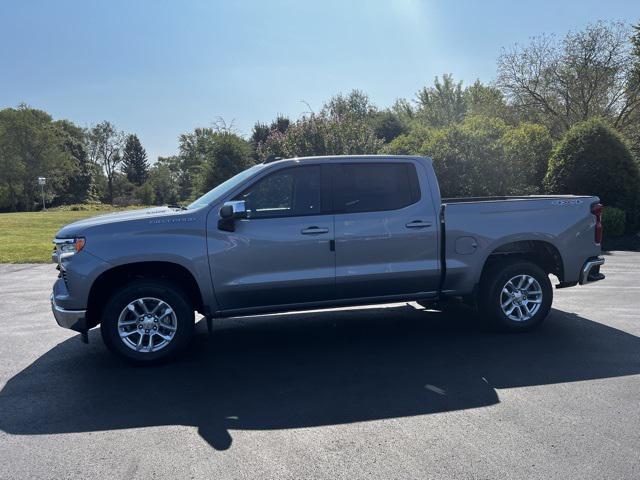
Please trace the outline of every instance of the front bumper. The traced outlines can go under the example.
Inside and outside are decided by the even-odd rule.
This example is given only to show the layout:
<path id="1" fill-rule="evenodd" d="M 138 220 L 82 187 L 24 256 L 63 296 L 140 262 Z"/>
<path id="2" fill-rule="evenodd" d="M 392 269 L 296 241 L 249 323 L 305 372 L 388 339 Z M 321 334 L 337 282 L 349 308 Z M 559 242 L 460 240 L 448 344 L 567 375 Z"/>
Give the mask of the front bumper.
<path id="1" fill-rule="evenodd" d="M 595 282 L 604 279 L 605 277 L 600 271 L 600 267 L 605 263 L 605 259 L 600 257 L 594 257 L 587 260 L 584 265 L 580 273 L 580 277 L 579 282 L 582 285 Z"/>
<path id="2" fill-rule="evenodd" d="M 50 299 L 53 314 L 59 326 L 82 333 L 87 332 L 86 314 L 86 310 L 68 310 L 61 307 L 56 304 L 54 295 L 52 293 Z"/>

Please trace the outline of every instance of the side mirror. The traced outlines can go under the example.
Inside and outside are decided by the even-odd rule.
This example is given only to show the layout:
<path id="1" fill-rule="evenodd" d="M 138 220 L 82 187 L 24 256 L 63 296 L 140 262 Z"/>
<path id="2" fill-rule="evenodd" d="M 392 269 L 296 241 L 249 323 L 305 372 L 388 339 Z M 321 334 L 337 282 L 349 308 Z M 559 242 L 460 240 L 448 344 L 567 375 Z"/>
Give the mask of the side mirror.
<path id="1" fill-rule="evenodd" d="M 220 217 L 223 219 L 229 219 L 233 218 L 233 206 L 231 205 L 226 204 L 221 207 L 221 208 L 219 212 Z"/>
<path id="2" fill-rule="evenodd" d="M 219 214 L 220 218 L 218 222 L 218 228 L 227 231 L 235 231 L 235 220 L 238 219 L 246 218 L 247 214 L 245 206 L 245 201 L 242 200 L 238 201 L 234 201 L 226 202 L 220 209 Z"/>

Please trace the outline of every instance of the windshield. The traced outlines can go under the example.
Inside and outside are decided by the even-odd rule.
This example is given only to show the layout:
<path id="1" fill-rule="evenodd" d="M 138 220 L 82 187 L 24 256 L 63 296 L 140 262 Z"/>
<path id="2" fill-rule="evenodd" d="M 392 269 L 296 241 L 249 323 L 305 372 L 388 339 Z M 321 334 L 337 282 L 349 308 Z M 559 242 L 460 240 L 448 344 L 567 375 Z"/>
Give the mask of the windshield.
<path id="1" fill-rule="evenodd" d="M 216 199 L 228 191 L 232 189 L 259 170 L 265 165 L 259 164 L 253 166 L 248 169 L 243 171 L 220 184 L 194 201 L 194 202 L 187 206 L 187 209 L 193 209 L 202 207 L 211 204 Z"/>

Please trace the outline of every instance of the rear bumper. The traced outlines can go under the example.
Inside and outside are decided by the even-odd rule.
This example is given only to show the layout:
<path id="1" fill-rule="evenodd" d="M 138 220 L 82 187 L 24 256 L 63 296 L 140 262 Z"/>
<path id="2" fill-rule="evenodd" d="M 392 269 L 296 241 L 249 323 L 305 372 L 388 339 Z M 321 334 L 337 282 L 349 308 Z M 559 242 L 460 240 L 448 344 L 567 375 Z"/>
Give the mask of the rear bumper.
<path id="1" fill-rule="evenodd" d="M 587 260 L 584 264 L 582 270 L 581 268 L 579 283 L 582 285 L 595 282 L 604 279 L 605 277 L 600 271 L 600 267 L 605 263 L 605 259 L 600 257 L 594 257 Z"/>
<path id="2" fill-rule="evenodd" d="M 86 310 L 68 310 L 61 307 L 56 304 L 54 295 L 52 293 L 50 299 L 53 314 L 59 326 L 79 332 L 87 332 L 86 323 Z"/>

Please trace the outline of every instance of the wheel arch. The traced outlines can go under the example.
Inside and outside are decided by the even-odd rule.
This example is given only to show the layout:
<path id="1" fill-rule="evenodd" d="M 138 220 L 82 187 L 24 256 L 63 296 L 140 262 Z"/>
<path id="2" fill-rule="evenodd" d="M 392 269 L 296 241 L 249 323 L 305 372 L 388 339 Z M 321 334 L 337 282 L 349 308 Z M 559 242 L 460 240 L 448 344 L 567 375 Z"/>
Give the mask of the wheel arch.
<path id="1" fill-rule="evenodd" d="M 194 275 L 185 267 L 176 263 L 164 261 L 144 261 L 116 266 L 101 273 L 93 283 L 90 289 L 87 305 L 87 317 L 88 329 L 100 324 L 100 313 L 109 296 L 118 288 L 134 279 L 153 278 L 161 278 L 177 285 L 189 298 L 195 310 L 204 312 L 204 304 L 202 294 Z"/>
<path id="2" fill-rule="evenodd" d="M 564 266 L 562 257 L 558 249 L 552 243 L 541 240 L 519 240 L 508 242 L 495 247 L 486 257 L 480 276 L 481 282 L 488 269 L 494 262 L 509 259 L 522 259 L 530 261 L 541 267 L 548 274 L 552 274 L 558 278 L 560 282 L 564 281 Z"/>

